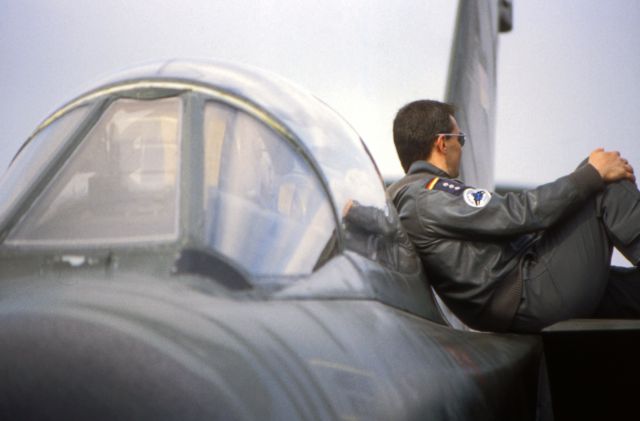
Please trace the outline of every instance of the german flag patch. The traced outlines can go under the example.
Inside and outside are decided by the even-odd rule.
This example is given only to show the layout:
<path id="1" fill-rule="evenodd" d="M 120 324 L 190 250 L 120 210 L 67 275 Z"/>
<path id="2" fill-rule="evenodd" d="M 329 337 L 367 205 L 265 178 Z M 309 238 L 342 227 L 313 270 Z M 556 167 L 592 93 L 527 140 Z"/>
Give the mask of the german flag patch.
<path id="1" fill-rule="evenodd" d="M 438 177 L 435 177 L 425 184 L 425 189 L 430 190 L 438 190 L 446 192 L 457 196 L 462 194 L 466 186 L 462 183 L 458 181 L 454 180 L 446 179 Z"/>

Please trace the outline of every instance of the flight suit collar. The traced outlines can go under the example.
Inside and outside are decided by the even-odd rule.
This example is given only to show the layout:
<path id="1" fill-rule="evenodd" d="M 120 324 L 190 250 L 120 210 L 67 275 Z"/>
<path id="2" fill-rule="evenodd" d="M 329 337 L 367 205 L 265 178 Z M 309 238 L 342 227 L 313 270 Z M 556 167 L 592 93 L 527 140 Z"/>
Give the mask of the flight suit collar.
<path id="1" fill-rule="evenodd" d="M 416 162 L 412 163 L 406 175 L 411 175 L 419 173 L 427 172 L 438 176 L 448 178 L 452 178 L 446 172 L 439 168 L 431 164 L 426 161 L 421 160 Z"/>

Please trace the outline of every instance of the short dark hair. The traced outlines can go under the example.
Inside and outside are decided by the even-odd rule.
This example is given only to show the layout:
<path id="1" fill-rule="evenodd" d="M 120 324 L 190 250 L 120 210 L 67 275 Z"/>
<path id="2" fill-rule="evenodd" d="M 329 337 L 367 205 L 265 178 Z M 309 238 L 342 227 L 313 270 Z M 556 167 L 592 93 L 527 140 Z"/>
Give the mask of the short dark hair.
<path id="1" fill-rule="evenodd" d="M 455 115 L 455 109 L 453 105 L 432 100 L 418 100 L 403 106 L 397 113 L 393 123 L 393 131 L 394 143 L 404 171 L 408 172 L 409 168 L 413 162 L 429 158 L 435 140 L 438 134 L 449 132 L 454 129 L 450 117 Z"/>

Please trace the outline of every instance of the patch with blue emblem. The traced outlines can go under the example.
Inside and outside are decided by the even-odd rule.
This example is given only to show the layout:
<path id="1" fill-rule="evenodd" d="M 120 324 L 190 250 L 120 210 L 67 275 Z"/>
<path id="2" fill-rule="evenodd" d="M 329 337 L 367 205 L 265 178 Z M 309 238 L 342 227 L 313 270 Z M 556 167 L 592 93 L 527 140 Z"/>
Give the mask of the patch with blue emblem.
<path id="1" fill-rule="evenodd" d="M 487 190 L 481 189 L 466 188 L 463 193 L 463 197 L 466 203 L 470 206 L 476 208 L 481 208 L 487 205 L 491 198 L 491 195 Z"/>
<path id="2" fill-rule="evenodd" d="M 462 183 L 454 180 L 444 179 L 439 177 L 435 177 L 426 184 L 425 187 L 428 190 L 437 190 L 444 191 L 451 194 L 458 196 L 464 191 L 465 187 Z"/>

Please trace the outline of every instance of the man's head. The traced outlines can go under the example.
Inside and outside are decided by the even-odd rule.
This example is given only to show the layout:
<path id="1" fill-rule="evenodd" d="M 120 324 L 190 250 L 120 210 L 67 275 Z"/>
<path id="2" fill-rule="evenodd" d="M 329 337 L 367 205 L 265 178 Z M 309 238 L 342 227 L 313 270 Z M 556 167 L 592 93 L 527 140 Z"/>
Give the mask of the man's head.
<path id="1" fill-rule="evenodd" d="M 393 129 L 395 147 L 403 167 L 406 173 L 412 163 L 419 160 L 424 160 L 430 162 L 445 171 L 452 177 L 458 177 L 461 154 L 461 144 L 455 135 L 461 133 L 454 116 L 456 110 L 452 105 L 431 100 L 419 100 L 406 105 L 399 110 L 394 120 Z"/>

